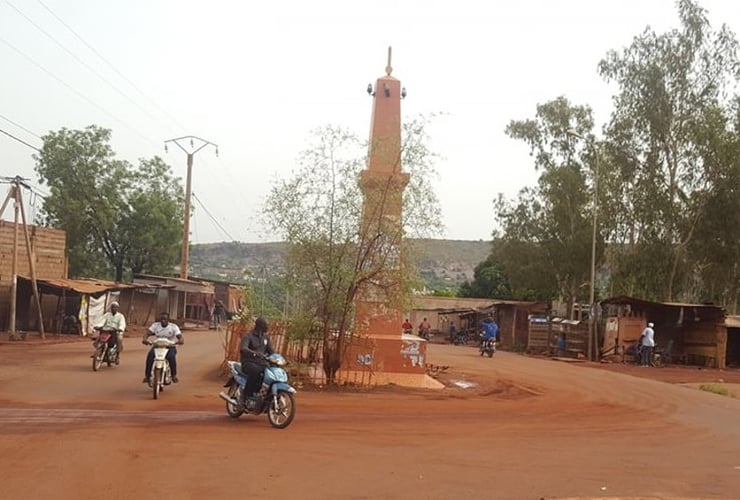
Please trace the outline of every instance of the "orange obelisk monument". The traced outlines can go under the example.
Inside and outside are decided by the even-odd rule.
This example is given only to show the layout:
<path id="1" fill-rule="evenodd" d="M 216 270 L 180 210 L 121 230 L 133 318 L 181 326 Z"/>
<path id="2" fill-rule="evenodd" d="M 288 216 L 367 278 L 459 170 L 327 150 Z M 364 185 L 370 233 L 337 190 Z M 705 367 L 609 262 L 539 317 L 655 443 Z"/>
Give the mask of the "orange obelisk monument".
<path id="1" fill-rule="evenodd" d="M 401 101 L 405 94 L 398 79 L 392 76 L 391 58 L 392 52 L 389 46 L 386 75 L 377 79 L 374 91 L 370 85 L 367 90 L 373 98 L 373 107 L 367 168 L 361 172 L 359 183 L 363 194 L 363 212 L 360 242 L 370 255 L 368 271 L 374 275 L 361 289 L 355 302 L 355 320 L 356 334 L 366 340 L 350 351 L 345 367 L 359 371 L 371 370 L 376 384 L 394 383 L 400 385 L 419 387 L 437 387 L 439 383 L 425 374 L 426 342 L 418 337 L 402 333 L 403 314 L 398 296 L 402 293 L 403 263 L 401 257 L 403 237 L 402 206 L 403 192 L 410 179 L 409 174 L 402 171 L 401 158 Z"/>

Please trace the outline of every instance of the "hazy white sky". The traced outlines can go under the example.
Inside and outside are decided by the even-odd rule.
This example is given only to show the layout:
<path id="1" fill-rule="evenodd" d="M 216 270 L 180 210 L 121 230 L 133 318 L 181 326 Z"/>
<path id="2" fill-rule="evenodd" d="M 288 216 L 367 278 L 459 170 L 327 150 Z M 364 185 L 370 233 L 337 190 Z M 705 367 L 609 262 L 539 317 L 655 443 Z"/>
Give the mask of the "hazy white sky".
<path id="1" fill-rule="evenodd" d="M 613 91 L 597 74 L 596 65 L 609 49 L 621 49 L 648 25 L 661 31 L 677 25 L 676 4 L 670 0 L 530 0 L 483 2 L 478 0 L 370 2 L 335 0 L 256 2 L 237 0 L 129 0 L 122 2 L 91 0 L 0 0 L 0 128 L 38 147 L 39 136 L 62 127 L 81 128 L 93 123 L 113 129 L 113 146 L 119 157 L 134 162 L 139 158 L 161 155 L 184 180 L 186 155 L 174 147 L 165 155 L 163 140 L 193 134 L 219 144 L 219 158 L 208 147 L 195 156 L 193 190 L 197 198 L 191 241 L 196 243 L 233 240 L 254 242 L 275 240 L 255 217 L 274 178 L 289 175 L 313 128 L 329 124 L 346 126 L 365 138 L 369 132 L 372 99 L 365 92 L 366 85 L 385 73 L 387 46 L 393 46 L 393 73 L 409 91 L 401 109 L 405 117 L 438 112 L 446 113 L 431 126 L 431 149 L 443 156 L 434 183 L 441 202 L 446 229 L 443 238 L 487 241 L 493 228 L 492 201 L 500 191 L 510 197 L 537 179 L 526 146 L 503 134 L 509 120 L 533 117 L 536 105 L 564 94 L 575 103 L 593 106 L 599 126 L 608 119 Z M 0 176 L 23 175 L 38 187 L 31 150 L 0 133 Z M 740 1 L 702 0 L 713 26 L 728 24 L 736 33 L 740 28 Z M 65 24 L 90 45 L 85 45 Z"/>

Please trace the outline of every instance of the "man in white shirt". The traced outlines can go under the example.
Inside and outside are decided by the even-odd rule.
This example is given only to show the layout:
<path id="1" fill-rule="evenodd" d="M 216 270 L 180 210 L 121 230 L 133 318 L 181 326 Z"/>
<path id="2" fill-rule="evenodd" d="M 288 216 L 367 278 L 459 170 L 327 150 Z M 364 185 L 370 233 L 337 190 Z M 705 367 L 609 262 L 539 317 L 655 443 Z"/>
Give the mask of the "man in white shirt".
<path id="1" fill-rule="evenodd" d="M 152 324 L 144 334 L 142 341 L 143 344 L 148 345 L 152 343 L 147 339 L 151 336 L 159 338 L 165 338 L 180 345 L 185 344 L 179 327 L 175 324 L 169 322 L 169 314 L 166 312 L 161 312 L 159 321 Z M 175 346 L 169 347 L 166 358 L 169 363 L 172 377 L 172 382 L 178 383 L 176 358 L 177 350 Z M 153 348 L 148 351 L 145 367 L 145 374 L 142 383 L 149 383 L 149 379 L 154 362 L 154 353 Z"/>
<path id="2" fill-rule="evenodd" d="M 112 337 L 115 339 L 113 343 L 117 343 L 119 353 L 123 351 L 123 333 L 126 328 L 126 321 L 124 315 L 119 312 L 119 306 L 118 302 L 112 302 L 110 305 L 110 311 L 105 313 L 100 320 L 94 327 L 95 330 L 115 330 L 116 334 Z"/>
<path id="3" fill-rule="evenodd" d="M 648 366 L 652 366 L 653 351 L 655 346 L 654 333 L 654 324 L 650 321 L 642 333 L 642 343 L 641 355 L 642 365 L 646 367 Z"/>

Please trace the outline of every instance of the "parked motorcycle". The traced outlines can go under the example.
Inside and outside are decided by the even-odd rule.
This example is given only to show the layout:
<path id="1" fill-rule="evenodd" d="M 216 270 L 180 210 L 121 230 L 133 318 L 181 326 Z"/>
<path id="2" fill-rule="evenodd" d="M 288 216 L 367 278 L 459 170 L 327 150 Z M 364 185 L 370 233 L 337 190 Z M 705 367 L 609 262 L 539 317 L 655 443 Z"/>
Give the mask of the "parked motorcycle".
<path id="1" fill-rule="evenodd" d="M 482 357 L 485 353 L 490 359 L 496 351 L 496 344 L 495 339 L 492 338 L 488 339 L 483 339 L 480 348 L 480 354 Z"/>
<path id="2" fill-rule="evenodd" d="M 287 363 L 284 357 L 276 352 L 265 357 L 269 365 L 265 370 L 261 387 L 258 393 L 257 404 L 254 409 L 247 409 L 240 403 L 247 379 L 246 375 L 241 371 L 241 362 L 228 361 L 231 376 L 224 386 L 228 390 L 219 392 L 219 396 L 226 401 L 226 410 L 229 416 L 237 418 L 246 413 L 258 415 L 266 412 L 271 425 L 276 428 L 283 429 L 291 423 L 295 415 L 295 406 L 294 395 L 296 391 L 288 382 L 288 375 L 284 367 Z"/>
<path id="3" fill-rule="evenodd" d="M 169 362 L 166 357 L 170 347 L 174 347 L 177 343 L 166 338 L 156 338 L 149 343 L 152 345 L 154 354 L 154 362 L 152 366 L 152 370 L 149 376 L 149 384 L 152 389 L 153 399 L 158 399 L 160 392 L 164 391 L 164 386 L 172 384 L 171 370 Z"/>
<path id="4" fill-rule="evenodd" d="M 117 345 L 114 341 L 118 332 L 114 329 L 109 329 L 95 328 L 98 333 L 97 338 L 93 339 L 93 346 L 95 350 L 92 356 L 92 371 L 98 371 L 104 362 L 109 366 L 114 364 L 118 365 L 120 361 L 119 355 L 120 355 Z"/>
<path id="5" fill-rule="evenodd" d="M 455 335 L 453 339 L 453 344 L 456 345 L 466 345 L 468 341 L 468 337 L 467 333 L 462 331 L 458 331 Z"/>
<path id="6" fill-rule="evenodd" d="M 664 366 L 662 353 L 657 348 L 653 348 L 652 353 L 651 359 L 648 365 L 660 368 Z M 635 364 L 643 365 L 642 358 L 645 352 L 643 346 L 639 345 L 636 348 L 636 353 L 634 359 Z"/>

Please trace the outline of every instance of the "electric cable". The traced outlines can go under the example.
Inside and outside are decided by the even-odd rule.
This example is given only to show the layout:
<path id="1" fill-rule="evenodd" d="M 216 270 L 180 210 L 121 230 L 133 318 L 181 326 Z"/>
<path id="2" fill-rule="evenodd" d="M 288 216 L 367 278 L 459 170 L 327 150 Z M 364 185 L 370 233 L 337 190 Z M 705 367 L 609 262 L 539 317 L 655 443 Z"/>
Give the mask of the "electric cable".
<path id="1" fill-rule="evenodd" d="M 167 117 L 171 122 L 179 127 L 182 131 L 186 131 L 187 128 L 153 99 L 148 96 L 143 90 L 127 77 L 119 70 L 105 57 L 81 36 L 58 15 L 41 0 L 37 0 L 40 5 L 47 11 L 61 24 L 66 28 L 82 43 L 116 73 L 142 96 Z"/>
<path id="2" fill-rule="evenodd" d="M 4 1 L 8 5 L 31 24 L 71 57 L 99 79 L 154 120 L 158 121 L 160 120 L 148 110 L 144 108 L 138 103 L 108 80 L 82 59 L 75 54 L 48 32 L 40 26 L 31 18 L 8 0 Z"/>
<path id="3" fill-rule="evenodd" d="M 42 71 L 67 88 L 86 102 L 103 112 L 107 115 L 120 123 L 145 141 L 158 147 L 156 143 L 123 120 L 110 112 L 106 109 L 92 100 L 72 86 L 47 69 L 14 45 L 0 36 L 0 41 Z"/>
<path id="4" fill-rule="evenodd" d="M 0 133 L 2 133 L 20 143 L 38 152 L 42 151 L 40 149 L 21 139 L 7 131 L 1 128 L 0 129 Z"/>
<path id="5" fill-rule="evenodd" d="M 0 113 L 0 118 L 13 125 L 17 127 L 31 135 L 39 139 L 42 139 L 42 137 L 27 128 L 12 120 L 1 114 Z"/>

